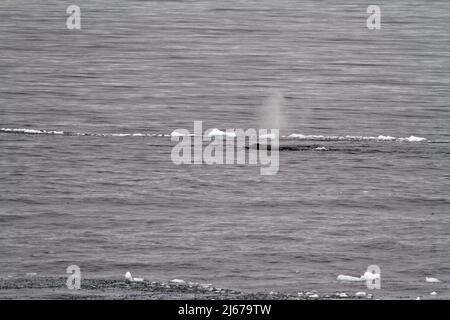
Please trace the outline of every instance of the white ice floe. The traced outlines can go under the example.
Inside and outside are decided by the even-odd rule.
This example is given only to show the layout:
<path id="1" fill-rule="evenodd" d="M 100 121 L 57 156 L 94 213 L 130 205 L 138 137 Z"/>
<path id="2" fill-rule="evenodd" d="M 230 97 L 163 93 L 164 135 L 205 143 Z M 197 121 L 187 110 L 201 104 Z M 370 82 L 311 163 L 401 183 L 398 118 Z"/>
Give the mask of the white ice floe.
<path id="1" fill-rule="evenodd" d="M 318 294 L 313 294 L 311 295 L 307 296 L 310 298 L 319 298 Z"/>
<path id="2" fill-rule="evenodd" d="M 341 298 L 346 298 L 349 296 L 345 293 L 340 293 L 337 295 Z"/>
<path id="3" fill-rule="evenodd" d="M 380 135 L 374 139 L 377 139 L 375 140 L 391 141 L 396 140 L 396 138 L 392 136 L 386 136 Z"/>
<path id="4" fill-rule="evenodd" d="M 357 277 L 345 275 L 338 275 L 337 278 L 338 281 L 357 282 L 360 281 L 370 281 L 375 280 L 380 278 L 380 276 L 379 274 L 375 274 L 371 272 L 365 272 L 363 276 Z"/>
<path id="5" fill-rule="evenodd" d="M 361 279 L 365 281 L 370 281 L 375 280 L 380 278 L 380 274 L 370 272 L 366 271 L 368 272 L 365 272 L 363 276 L 361 276 Z"/>
<path id="6" fill-rule="evenodd" d="M 316 140 L 339 141 L 398 141 L 415 142 L 419 142 L 426 141 L 426 138 L 413 136 L 401 138 L 397 138 L 392 136 L 387 135 L 369 136 L 362 136 L 348 135 L 344 136 L 328 135 L 330 136 L 322 135 L 309 135 L 299 134 L 293 133 L 286 137 L 288 138 L 304 140 Z"/>
<path id="7" fill-rule="evenodd" d="M 211 136 L 221 136 L 232 137 L 236 137 L 236 133 L 234 132 L 227 131 L 227 132 L 219 130 L 220 129 L 214 128 L 206 135 Z"/>
<path id="8" fill-rule="evenodd" d="M 62 131 L 51 131 L 35 129 L 17 128 L 0 128 L 1 133 L 2 132 L 15 133 L 34 134 L 42 134 L 57 135 L 61 135 L 65 133 Z"/>
<path id="9" fill-rule="evenodd" d="M 337 280 L 340 281 L 346 281 L 353 282 L 360 281 L 364 281 L 366 280 L 361 278 L 363 277 L 357 277 L 345 275 L 338 275 Z"/>
<path id="10" fill-rule="evenodd" d="M 133 278 L 130 272 L 126 272 L 125 277 L 126 280 L 129 281 L 133 281 Z"/>
<path id="11" fill-rule="evenodd" d="M 185 135 L 185 134 L 175 131 L 173 131 L 170 135 L 174 137 L 186 136 Z"/>
<path id="12" fill-rule="evenodd" d="M 183 280 L 179 279 L 173 279 L 168 282 L 175 284 L 184 285 L 187 283 Z"/>
<path id="13" fill-rule="evenodd" d="M 366 296 L 366 292 L 356 292 L 355 295 L 357 297 L 365 297 Z"/>
<path id="14" fill-rule="evenodd" d="M 315 150 L 320 151 L 325 151 L 329 150 L 325 147 L 318 147 L 316 148 L 315 149 Z"/>
<path id="15" fill-rule="evenodd" d="M 132 277 L 131 273 L 130 272 L 126 272 L 125 277 L 126 281 L 133 282 L 142 282 L 145 280 L 142 278 L 138 278 Z"/>
<path id="16" fill-rule="evenodd" d="M 428 283 L 439 283 L 440 281 L 439 279 L 431 277 L 425 277 L 425 281 Z"/>
<path id="17" fill-rule="evenodd" d="M 430 295 L 434 295 L 432 296 L 437 295 L 437 292 L 434 291 L 430 293 Z"/>
<path id="18" fill-rule="evenodd" d="M 259 139 L 276 139 L 277 135 L 273 133 L 269 134 L 265 134 L 259 135 Z"/>
<path id="19" fill-rule="evenodd" d="M 413 142 L 419 142 L 426 141 L 427 139 L 422 137 L 410 136 L 411 137 L 401 138 L 397 139 L 400 141 Z"/>
<path id="20" fill-rule="evenodd" d="M 131 135 L 132 134 L 120 133 L 115 133 L 111 134 L 111 136 L 116 137 L 126 137 Z"/>

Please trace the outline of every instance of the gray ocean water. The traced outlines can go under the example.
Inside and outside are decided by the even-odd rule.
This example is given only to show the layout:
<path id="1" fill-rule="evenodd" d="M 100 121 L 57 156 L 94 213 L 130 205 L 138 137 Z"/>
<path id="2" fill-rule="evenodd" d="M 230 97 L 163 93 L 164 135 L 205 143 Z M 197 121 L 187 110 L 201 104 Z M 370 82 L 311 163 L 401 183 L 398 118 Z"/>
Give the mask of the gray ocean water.
<path id="1" fill-rule="evenodd" d="M 160 281 L 177 278 L 244 290 L 344 292 L 368 291 L 363 283 L 341 283 L 335 279 L 340 274 L 361 276 L 370 264 L 381 267 L 381 289 L 374 292 L 379 298 L 428 296 L 434 290 L 439 298 L 450 298 L 450 173 L 450 1 L 268 1 L 165 1 L 97 0 L 49 1 L 1 0 L 0 5 L 0 251 L 0 277 L 34 272 L 51 276 L 64 275 L 68 265 L 80 265 L 84 277 L 122 277 L 125 272 Z M 277 176 L 260 176 L 259 166 L 174 165 L 170 157 L 173 144 L 167 135 L 177 128 L 193 129 L 193 120 L 202 120 L 204 128 L 258 128 L 262 108 L 271 105 L 274 93 L 284 98 L 282 135 L 296 134 L 322 136 L 289 141 L 307 148 L 280 152 L 280 167 Z M 382 19 L 381 31 L 366 28 L 367 5 L 380 4 Z M 73 3 L 81 6 L 81 30 L 66 29 L 66 8 Z M 32 131 L 12 132 L 8 129 L 51 130 L 73 133 L 61 135 Z M 367 139 L 381 135 L 416 139 Z M 425 276 L 437 277 L 441 283 L 425 283 Z M 319 152 L 316 147 L 326 146 L 328 152 Z"/>

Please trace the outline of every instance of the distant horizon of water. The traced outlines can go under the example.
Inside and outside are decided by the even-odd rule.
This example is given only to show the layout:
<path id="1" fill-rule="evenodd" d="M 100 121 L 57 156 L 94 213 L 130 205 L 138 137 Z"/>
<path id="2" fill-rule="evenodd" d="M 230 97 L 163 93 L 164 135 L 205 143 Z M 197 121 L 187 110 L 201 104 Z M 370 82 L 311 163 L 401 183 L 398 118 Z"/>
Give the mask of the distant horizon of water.
<path id="1" fill-rule="evenodd" d="M 366 28 L 368 1 L 192 1 L 77 0 L 82 16 L 82 30 L 66 29 L 66 1 L 1 1 L 0 6 L 0 278 L 30 274 L 64 276 L 68 265 L 79 265 L 86 278 L 121 277 L 128 271 L 151 280 L 164 281 L 176 278 L 240 290 L 293 292 L 316 290 L 323 293 L 368 291 L 364 283 L 342 283 L 336 279 L 338 275 L 362 276 L 370 264 L 381 267 L 382 289 L 370 292 L 381 298 L 413 298 L 437 291 L 437 298 L 450 298 L 450 212 L 450 3 L 446 1 L 379 1 L 382 17 L 381 31 Z M 275 176 L 260 176 L 258 166 L 234 165 L 176 165 L 172 163 L 170 134 L 177 129 L 193 130 L 193 121 L 203 120 L 204 128 L 258 128 L 264 123 L 279 123 L 284 142 L 299 147 L 280 152 L 280 170 Z M 425 283 L 425 277 L 437 277 L 441 283 Z"/>

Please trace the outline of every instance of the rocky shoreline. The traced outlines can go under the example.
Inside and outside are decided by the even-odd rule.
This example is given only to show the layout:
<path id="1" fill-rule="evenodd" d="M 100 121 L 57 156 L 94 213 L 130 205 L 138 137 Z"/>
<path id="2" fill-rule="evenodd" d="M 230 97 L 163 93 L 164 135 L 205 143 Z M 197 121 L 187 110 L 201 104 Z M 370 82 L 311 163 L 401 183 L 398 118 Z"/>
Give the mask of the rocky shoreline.
<path id="1" fill-rule="evenodd" d="M 325 294 L 319 294 L 315 292 L 299 292 L 295 294 L 272 292 L 246 292 L 220 288 L 207 284 L 194 283 L 176 279 L 168 282 L 134 281 L 111 279 L 83 279 L 80 290 L 69 290 L 66 285 L 67 278 L 63 277 L 56 278 L 48 277 L 27 277 L 25 278 L 12 278 L 0 279 L 0 299 L 97 299 L 140 300 L 176 299 L 199 300 L 284 300 L 353 299 L 372 299 L 373 295 L 362 292 L 354 294 L 341 293 Z"/>

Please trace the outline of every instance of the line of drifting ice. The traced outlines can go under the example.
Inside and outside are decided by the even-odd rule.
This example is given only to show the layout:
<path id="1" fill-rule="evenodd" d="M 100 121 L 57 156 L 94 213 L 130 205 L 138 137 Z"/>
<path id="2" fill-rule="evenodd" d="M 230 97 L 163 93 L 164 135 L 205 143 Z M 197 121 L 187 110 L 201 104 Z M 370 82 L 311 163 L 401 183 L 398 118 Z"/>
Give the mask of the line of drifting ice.
<path id="1" fill-rule="evenodd" d="M 21 128 L 0 128 L 0 132 L 6 133 L 25 134 L 36 135 L 40 134 L 45 135 L 57 135 L 80 136 L 126 137 L 174 137 L 185 136 L 187 135 L 173 130 L 172 134 L 162 133 L 87 133 L 69 132 L 53 130 Z M 348 135 L 344 136 L 330 135 L 307 135 L 292 133 L 294 134 L 280 136 L 280 139 L 302 140 L 323 141 L 389 141 L 412 142 L 424 142 L 428 141 L 427 138 L 414 136 L 404 137 L 397 137 L 381 135 L 377 136 L 362 136 Z M 214 128 L 206 136 L 224 136 L 232 138 L 236 137 L 236 133 L 228 131 L 224 131 Z M 276 137 L 272 134 L 266 134 L 259 137 L 263 138 L 272 139 Z M 195 136 L 191 134 L 190 136 Z"/>

